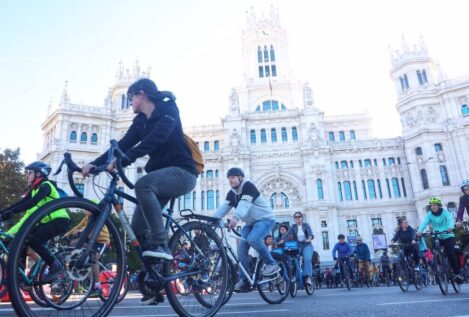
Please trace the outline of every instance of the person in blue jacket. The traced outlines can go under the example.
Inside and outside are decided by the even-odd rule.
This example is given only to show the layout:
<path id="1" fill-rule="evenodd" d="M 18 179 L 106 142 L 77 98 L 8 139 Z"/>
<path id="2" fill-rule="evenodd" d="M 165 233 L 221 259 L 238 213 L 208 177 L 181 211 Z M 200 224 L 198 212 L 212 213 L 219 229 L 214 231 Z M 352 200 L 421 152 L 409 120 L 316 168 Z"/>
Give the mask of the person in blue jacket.
<path id="1" fill-rule="evenodd" d="M 448 231 L 449 233 L 439 235 L 440 244 L 444 247 L 447 256 L 455 278 L 458 283 L 462 283 L 465 278 L 461 275 L 455 251 L 455 237 L 453 230 L 455 223 L 453 218 L 451 215 L 442 205 L 441 199 L 437 197 L 432 197 L 429 199 L 430 211 L 426 215 L 417 232 L 418 237 L 430 223 L 432 226 L 432 230 L 437 232 Z"/>
<path id="2" fill-rule="evenodd" d="M 369 248 L 367 244 L 363 242 L 362 236 L 358 236 L 357 239 L 357 244 L 355 248 L 354 252 L 356 255 L 358 261 L 359 267 L 359 271 L 363 274 L 363 278 L 368 282 L 369 278 L 369 274 L 368 273 L 369 267 L 368 265 L 371 261 L 370 252 Z"/>
<path id="3" fill-rule="evenodd" d="M 339 242 L 335 244 L 335 245 L 332 251 L 332 256 L 334 260 L 339 260 L 339 262 L 344 262 L 348 265 L 349 271 L 352 279 L 353 277 L 353 272 L 351 264 L 349 257 L 353 255 L 353 250 L 350 244 L 345 241 L 345 237 L 343 234 L 339 234 L 338 237 Z M 342 266 L 340 266 L 341 270 L 341 274 L 342 272 Z"/>

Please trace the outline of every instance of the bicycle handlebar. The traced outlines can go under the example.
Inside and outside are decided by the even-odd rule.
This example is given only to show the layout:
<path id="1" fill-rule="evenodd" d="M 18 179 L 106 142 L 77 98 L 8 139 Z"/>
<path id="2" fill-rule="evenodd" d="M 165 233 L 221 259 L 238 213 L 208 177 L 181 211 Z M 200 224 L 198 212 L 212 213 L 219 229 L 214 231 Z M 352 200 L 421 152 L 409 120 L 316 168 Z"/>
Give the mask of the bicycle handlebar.
<path id="1" fill-rule="evenodd" d="M 434 231 L 423 233 L 421 233 L 421 236 L 427 237 L 430 236 L 434 236 L 436 237 L 441 234 L 448 234 L 453 233 L 451 230 L 451 232 L 448 230 L 444 230 L 446 231 Z"/>
<path id="2" fill-rule="evenodd" d="M 117 174 L 122 180 L 130 189 L 134 189 L 134 184 L 129 180 L 125 174 L 122 164 L 122 160 L 130 161 L 128 157 L 119 148 L 116 140 L 110 140 L 111 146 L 109 149 L 109 154 L 106 163 L 90 170 L 90 174 L 97 175 L 104 171 L 107 171 L 107 167 L 115 156 L 116 162 Z M 82 173 L 82 169 L 73 161 L 71 153 L 66 152 L 62 161 L 57 170 L 53 175 L 58 175 L 62 170 L 64 164 L 68 167 L 67 173 L 68 181 L 71 188 L 74 194 L 79 197 L 83 197 L 83 195 L 77 188 L 73 177 L 73 173 L 78 172 Z M 115 176 L 115 172 L 108 172 L 112 175 Z"/>

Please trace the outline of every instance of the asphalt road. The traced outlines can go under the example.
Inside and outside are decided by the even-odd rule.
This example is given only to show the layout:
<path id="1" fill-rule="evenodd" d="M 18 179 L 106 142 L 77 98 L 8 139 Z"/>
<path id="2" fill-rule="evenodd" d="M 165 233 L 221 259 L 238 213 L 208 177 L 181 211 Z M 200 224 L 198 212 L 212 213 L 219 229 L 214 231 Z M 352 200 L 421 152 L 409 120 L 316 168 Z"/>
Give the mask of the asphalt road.
<path id="1" fill-rule="evenodd" d="M 398 287 L 385 287 L 353 289 L 349 291 L 342 289 L 324 289 L 316 290 L 312 296 L 308 296 L 304 291 L 299 291 L 297 297 L 293 298 L 289 297 L 285 302 L 279 305 L 271 305 L 264 302 L 258 293 L 234 294 L 229 303 L 218 312 L 217 316 L 238 316 L 275 317 L 286 316 L 291 317 L 310 316 L 325 317 L 329 316 L 360 317 L 369 316 L 388 317 L 395 316 L 404 317 L 408 316 L 415 317 L 456 317 L 469 316 L 469 285 L 463 285 L 460 295 L 453 292 L 446 296 L 442 295 L 437 286 L 426 287 L 422 291 L 417 291 L 411 287 L 407 293 L 403 293 Z M 137 317 L 158 316 L 156 317 L 176 316 L 167 301 L 157 306 L 141 306 L 139 293 L 131 292 L 123 302 L 115 306 L 110 316 L 119 317 L 130 316 Z M 0 316 L 16 316 L 9 303 L 0 303 Z"/>

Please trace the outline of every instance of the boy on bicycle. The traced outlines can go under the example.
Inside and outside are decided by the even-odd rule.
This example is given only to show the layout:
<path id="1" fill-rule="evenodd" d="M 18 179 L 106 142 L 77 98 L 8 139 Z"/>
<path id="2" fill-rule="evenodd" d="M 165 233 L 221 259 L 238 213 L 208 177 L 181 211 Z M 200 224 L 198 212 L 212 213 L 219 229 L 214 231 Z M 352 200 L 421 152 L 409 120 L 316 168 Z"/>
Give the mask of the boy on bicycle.
<path id="1" fill-rule="evenodd" d="M 26 211 L 22 218 L 7 233 L 14 236 L 27 219 L 41 206 L 55 199 L 61 198 L 56 186 L 52 181 L 48 180 L 48 176 L 51 171 L 51 167 L 45 163 L 37 161 L 25 166 L 27 181 L 30 189 L 22 199 L 9 207 L 0 212 L 2 220 L 9 219 L 12 214 Z M 49 282 L 55 279 L 63 270 L 63 265 L 52 254 L 47 246 L 47 242 L 51 239 L 67 231 L 70 219 L 66 209 L 58 209 L 47 216 L 40 220 L 40 224 L 35 227 L 28 239 L 28 244 L 45 262 L 49 267 L 49 271 L 42 281 Z"/>
<path id="2" fill-rule="evenodd" d="M 441 234 L 437 237 L 444 248 L 457 283 L 461 283 L 465 280 L 461 274 L 455 251 L 455 236 L 453 232 L 453 228 L 455 224 L 452 216 L 442 205 L 441 199 L 437 197 L 432 197 L 429 199 L 430 211 L 426 215 L 417 232 L 417 236 L 420 236 L 423 231 L 430 223 L 434 231 L 448 231 L 449 233 L 445 234 Z"/>
<path id="3" fill-rule="evenodd" d="M 338 260 L 340 264 L 341 263 L 345 262 L 348 267 L 350 275 L 350 276 L 353 280 L 353 272 L 350 259 L 348 258 L 353 255 L 353 251 L 351 245 L 347 242 L 345 241 L 345 237 L 343 234 L 339 234 L 338 237 L 338 241 L 335 245 L 332 251 L 332 256 L 334 260 Z M 343 266 L 339 265 L 342 275 L 343 273 Z"/>
<path id="4" fill-rule="evenodd" d="M 280 271 L 280 268 L 272 257 L 267 247 L 264 243 L 264 239 L 272 230 L 275 224 L 275 218 L 272 209 L 260 193 L 253 183 L 244 179 L 244 173 L 240 168 L 235 167 L 228 169 L 227 176 L 231 189 L 226 196 L 226 200 L 215 212 L 214 217 L 221 218 L 225 216 L 232 208 L 235 208 L 235 212 L 229 223 L 231 229 L 235 228 L 240 220 L 246 223 L 240 233 L 245 240 L 240 241 L 238 249 L 238 256 L 241 263 L 245 268 L 249 268 L 249 249 L 251 247 L 257 251 L 264 261 L 265 265 L 262 271 L 262 276 L 270 276 Z M 239 279 L 234 288 L 236 292 L 245 289 L 244 275 L 240 269 L 238 273 Z"/>

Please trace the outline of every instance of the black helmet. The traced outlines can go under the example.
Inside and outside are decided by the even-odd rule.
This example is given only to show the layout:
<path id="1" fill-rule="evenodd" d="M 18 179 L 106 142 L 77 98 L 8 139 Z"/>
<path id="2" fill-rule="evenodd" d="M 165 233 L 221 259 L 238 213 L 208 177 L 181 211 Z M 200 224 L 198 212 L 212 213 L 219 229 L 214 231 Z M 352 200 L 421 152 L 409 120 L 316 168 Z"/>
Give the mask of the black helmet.
<path id="1" fill-rule="evenodd" d="M 25 167 L 25 170 L 33 170 L 33 171 L 42 173 L 43 175 L 47 177 L 50 173 L 52 169 L 49 165 L 43 162 L 39 161 L 36 161 L 32 163 Z"/>
<path id="2" fill-rule="evenodd" d="M 227 177 L 234 176 L 240 176 L 244 177 L 244 173 L 240 168 L 234 167 L 232 168 L 230 168 L 227 173 Z"/>

